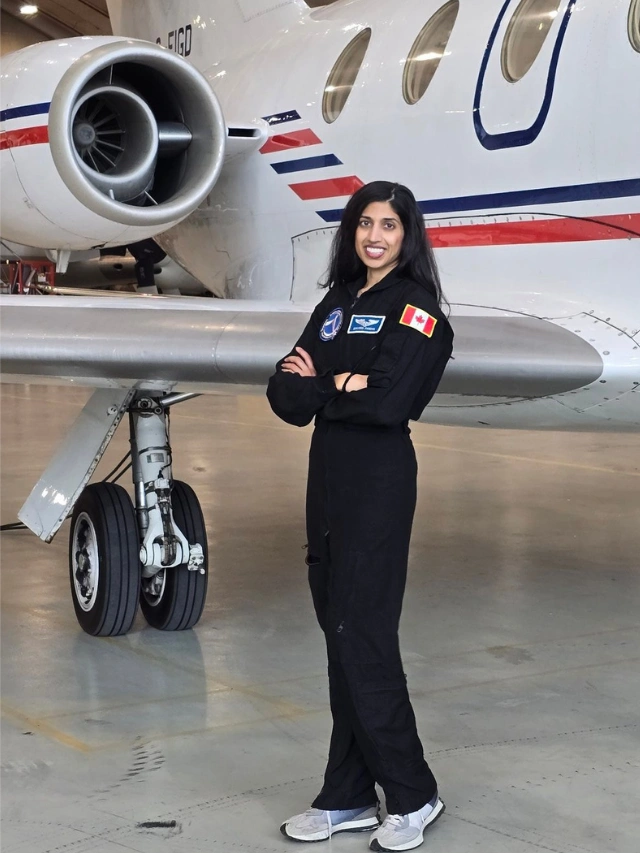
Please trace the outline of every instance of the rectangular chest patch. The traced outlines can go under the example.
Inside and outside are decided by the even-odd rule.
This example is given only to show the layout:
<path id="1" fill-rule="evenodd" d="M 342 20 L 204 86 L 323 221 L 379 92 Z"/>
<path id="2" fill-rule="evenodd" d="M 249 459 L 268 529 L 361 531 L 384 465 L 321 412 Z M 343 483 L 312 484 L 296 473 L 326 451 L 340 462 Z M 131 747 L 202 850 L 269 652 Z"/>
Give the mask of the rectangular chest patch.
<path id="1" fill-rule="evenodd" d="M 428 337 L 432 337 L 435 328 L 438 320 L 426 312 L 407 303 L 400 319 L 400 324 L 406 325 L 419 331 Z"/>
<path id="2" fill-rule="evenodd" d="M 386 316 L 374 315 L 353 315 L 348 328 L 348 333 L 377 334 L 381 329 Z"/>

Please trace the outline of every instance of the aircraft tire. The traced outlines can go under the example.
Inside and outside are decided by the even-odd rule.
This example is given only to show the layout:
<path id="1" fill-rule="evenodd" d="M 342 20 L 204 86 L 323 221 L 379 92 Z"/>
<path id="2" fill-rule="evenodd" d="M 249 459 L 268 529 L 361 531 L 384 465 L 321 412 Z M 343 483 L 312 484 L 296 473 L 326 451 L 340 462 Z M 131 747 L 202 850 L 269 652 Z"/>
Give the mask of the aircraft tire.
<path id="1" fill-rule="evenodd" d="M 101 482 L 86 486 L 76 503 L 72 517 L 69 550 L 70 584 L 76 617 L 83 630 L 92 636 L 113 636 L 125 634 L 130 630 L 137 612 L 141 573 L 137 521 L 131 499 L 125 489 L 117 484 Z"/>
<path id="2" fill-rule="evenodd" d="M 175 522 L 190 543 L 197 543 L 202 546 L 204 554 L 204 575 L 197 571 L 189 571 L 187 563 L 164 570 L 160 581 L 161 586 L 154 595 L 147 582 L 143 579 L 140 594 L 140 607 L 149 625 L 160 630 L 169 631 L 185 630 L 193 627 L 200 619 L 206 599 L 208 580 L 208 558 L 206 528 L 200 504 L 194 491 L 188 484 L 177 480 L 173 482 L 172 499 L 172 508 Z"/>

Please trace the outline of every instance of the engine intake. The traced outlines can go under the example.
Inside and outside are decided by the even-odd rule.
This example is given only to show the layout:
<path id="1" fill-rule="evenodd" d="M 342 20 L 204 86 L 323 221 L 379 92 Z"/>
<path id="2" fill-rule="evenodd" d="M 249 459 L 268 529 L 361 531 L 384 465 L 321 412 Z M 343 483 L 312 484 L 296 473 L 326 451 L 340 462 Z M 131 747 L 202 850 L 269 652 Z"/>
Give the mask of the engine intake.
<path id="1" fill-rule="evenodd" d="M 215 185 L 223 164 L 227 131 L 221 108 L 206 79 L 183 58 L 157 44 L 118 37 L 86 37 L 33 45 L 3 59 L 2 123 L 1 146 L 3 187 L 2 236 L 8 240 L 37 247 L 79 249 L 135 242 L 167 230 L 193 212 Z M 46 113 L 48 107 L 48 126 L 30 127 L 36 112 Z"/>
<path id="2" fill-rule="evenodd" d="M 102 193 L 117 201 L 144 204 L 146 198 L 153 201 L 149 192 L 154 182 L 156 164 L 159 151 L 159 132 L 152 110 L 141 96 L 128 86 L 95 86 L 82 93 L 74 108 L 72 118 L 72 136 L 78 165 L 90 183 Z"/>
<path id="3" fill-rule="evenodd" d="M 192 66 L 172 52 L 147 42 L 123 41 L 103 45 L 88 52 L 63 75 L 51 103 L 49 122 L 49 135 L 53 159 L 62 177 L 78 200 L 98 214 L 126 224 L 168 224 L 180 219 L 195 208 L 215 184 L 223 162 L 226 127 L 218 102 L 205 79 Z"/>

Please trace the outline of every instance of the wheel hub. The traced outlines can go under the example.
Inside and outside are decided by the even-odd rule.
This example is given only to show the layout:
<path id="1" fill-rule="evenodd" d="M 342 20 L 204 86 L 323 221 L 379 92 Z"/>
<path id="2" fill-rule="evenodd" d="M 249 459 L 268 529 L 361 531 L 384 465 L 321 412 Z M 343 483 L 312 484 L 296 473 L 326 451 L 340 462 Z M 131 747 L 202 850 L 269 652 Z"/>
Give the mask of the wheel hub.
<path id="1" fill-rule="evenodd" d="M 143 577 L 141 587 L 143 596 L 150 606 L 154 607 L 158 605 L 162 599 L 165 590 L 166 580 L 166 570 L 161 570 L 154 575 L 148 578 Z"/>
<path id="2" fill-rule="evenodd" d="M 98 589 L 99 569 L 99 559 L 96 534 L 94 526 L 89 516 L 85 513 L 81 513 L 77 518 L 74 530 L 73 545 L 73 556 L 75 563 L 75 570 L 73 574 L 75 597 L 80 607 L 86 612 L 91 610 L 95 603 Z"/>

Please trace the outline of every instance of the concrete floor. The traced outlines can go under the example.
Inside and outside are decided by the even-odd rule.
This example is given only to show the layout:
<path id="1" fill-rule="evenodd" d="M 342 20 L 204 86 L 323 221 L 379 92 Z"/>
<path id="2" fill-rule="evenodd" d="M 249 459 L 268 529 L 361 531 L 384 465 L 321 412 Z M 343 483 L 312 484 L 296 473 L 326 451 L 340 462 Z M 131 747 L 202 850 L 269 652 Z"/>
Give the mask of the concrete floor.
<path id="1" fill-rule="evenodd" d="M 330 727 L 321 636 L 312 615 L 302 558 L 304 475 L 309 433 L 277 422 L 262 399 L 223 397 L 194 400 L 174 410 L 175 474 L 197 488 L 208 520 L 212 561 L 209 601 L 198 629 L 182 634 L 161 634 L 139 622 L 127 637 L 97 640 L 82 633 L 74 618 L 67 581 L 67 524 L 50 547 L 23 531 L 2 534 L 2 793 L 4 853 L 74 853 L 248 851 L 292 851 L 277 830 L 282 819 L 306 807 L 320 786 Z M 420 463 L 420 494 L 402 631 L 405 664 L 421 734 L 449 810 L 424 843 L 430 853 L 637 853 L 640 849 L 640 680 L 640 562 L 638 556 L 639 438 L 628 436 L 486 432 L 419 426 L 413 430 Z M 80 391 L 5 385 L 2 396 L 2 523 L 10 522 L 87 395 Z M 323 848 L 346 853 L 367 850 L 367 836 L 338 836 Z M 98 472 L 106 473 L 127 449 L 127 431 L 122 426 Z M 147 821 L 173 825 L 144 828 Z"/>

